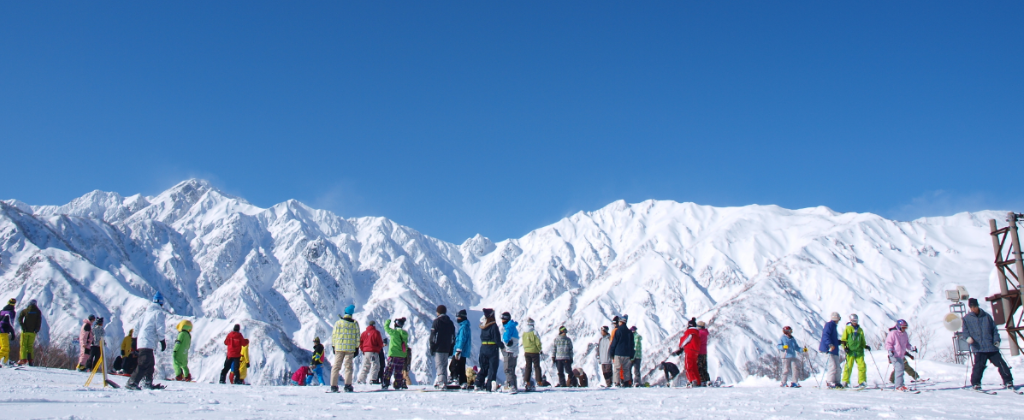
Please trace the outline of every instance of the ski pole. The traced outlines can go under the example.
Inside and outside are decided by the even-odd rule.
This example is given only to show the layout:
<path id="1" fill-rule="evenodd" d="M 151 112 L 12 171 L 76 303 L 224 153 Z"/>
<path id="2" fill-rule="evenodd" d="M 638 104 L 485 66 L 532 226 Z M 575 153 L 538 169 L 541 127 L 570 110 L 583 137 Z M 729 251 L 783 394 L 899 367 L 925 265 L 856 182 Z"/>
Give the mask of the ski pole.
<path id="1" fill-rule="evenodd" d="M 871 351 L 867 351 L 872 361 L 876 368 L 876 372 L 880 375 L 881 383 L 883 385 L 884 385 L 884 377 L 881 377 L 881 375 L 878 364 L 876 362 Z M 884 386 L 883 386 L 878 387 L 882 390 L 884 390 Z"/>

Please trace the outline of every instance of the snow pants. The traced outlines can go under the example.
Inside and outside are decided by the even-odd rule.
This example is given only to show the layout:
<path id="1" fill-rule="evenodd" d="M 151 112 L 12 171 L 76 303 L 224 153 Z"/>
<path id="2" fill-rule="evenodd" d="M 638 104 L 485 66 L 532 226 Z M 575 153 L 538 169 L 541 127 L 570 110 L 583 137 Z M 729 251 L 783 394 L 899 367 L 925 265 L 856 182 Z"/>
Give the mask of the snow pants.
<path id="1" fill-rule="evenodd" d="M 890 361 L 894 367 L 893 373 L 894 377 L 894 386 L 897 388 L 904 386 L 904 381 L 905 359 L 902 357 L 890 357 Z"/>
<path id="2" fill-rule="evenodd" d="M 573 372 L 571 365 L 571 360 L 566 359 L 562 360 L 555 360 L 555 366 L 557 373 L 558 379 L 558 383 L 560 387 L 565 387 L 569 385 L 574 379 Z M 568 377 L 569 382 L 566 381 Z"/>
<path id="3" fill-rule="evenodd" d="M 632 382 L 632 376 L 631 367 L 632 359 L 627 356 L 615 356 L 613 359 L 613 367 L 616 384 L 619 386 L 629 386 Z"/>
<path id="4" fill-rule="evenodd" d="M 24 362 L 31 363 L 34 353 L 34 342 L 36 337 L 36 333 L 28 332 L 24 332 L 21 334 L 20 349 L 20 360 Z"/>
<path id="5" fill-rule="evenodd" d="M 448 381 L 447 367 L 449 354 L 447 353 L 436 352 L 433 356 L 434 360 L 436 375 L 434 385 L 446 386 Z"/>
<path id="6" fill-rule="evenodd" d="M 220 374 L 220 383 L 225 383 L 227 375 L 230 370 L 233 373 L 234 377 L 233 383 L 238 384 L 243 384 L 239 370 L 240 362 L 240 357 L 229 357 L 225 360 L 223 368 Z M 141 353 L 140 351 L 139 367 L 140 369 L 142 364 L 141 357 Z"/>
<path id="7" fill-rule="evenodd" d="M 920 379 L 918 373 L 913 369 L 909 363 L 904 363 L 904 369 L 905 373 L 910 376 L 914 380 Z M 890 383 L 894 383 L 895 371 L 890 374 Z"/>
<path id="8" fill-rule="evenodd" d="M 680 373 L 678 368 L 675 364 L 668 362 L 662 362 L 661 368 L 665 374 L 666 386 L 672 386 L 672 383 L 679 374 Z"/>
<path id="9" fill-rule="evenodd" d="M 996 366 L 1004 384 L 1013 384 L 1013 378 L 1010 369 L 998 351 L 996 352 L 982 352 L 974 353 L 974 364 L 971 376 L 971 385 L 980 385 L 986 365 L 986 362 L 989 361 Z"/>
<path id="10" fill-rule="evenodd" d="M 457 381 L 454 381 L 460 385 L 467 384 L 466 369 L 466 361 L 465 357 L 452 357 L 449 366 L 449 378 Z"/>
<path id="11" fill-rule="evenodd" d="M 499 359 L 498 348 L 494 345 L 481 345 L 481 353 L 479 357 L 479 363 L 480 369 L 477 375 L 476 389 L 480 390 L 490 390 L 490 381 L 496 381 Z"/>
<path id="12" fill-rule="evenodd" d="M 379 373 L 380 355 L 377 353 L 369 353 L 363 352 L 363 361 L 357 381 L 359 383 L 367 383 L 367 377 L 372 382 L 379 379 L 378 371 Z"/>
<path id="13" fill-rule="evenodd" d="M 642 360 L 638 358 L 631 361 L 632 370 L 632 374 L 634 382 L 634 386 L 640 386 L 642 382 L 642 378 L 641 369 Z"/>
<path id="14" fill-rule="evenodd" d="M 327 385 L 324 379 L 323 370 L 323 364 L 318 364 L 312 369 L 313 375 L 317 380 L 320 386 Z M 312 379 L 310 379 L 309 382 L 312 383 Z"/>
<path id="15" fill-rule="evenodd" d="M 355 354 L 354 352 L 335 352 L 335 355 L 330 376 L 330 385 L 333 387 L 337 387 L 339 382 L 338 379 L 343 367 L 344 369 L 344 381 L 345 385 L 353 385 L 353 362 Z"/>
<path id="16" fill-rule="evenodd" d="M 799 360 L 796 358 L 784 358 L 782 360 L 783 370 L 782 368 L 781 381 L 783 385 L 791 382 L 798 382 L 800 373 L 799 364 Z"/>
<path id="17" fill-rule="evenodd" d="M 837 354 L 832 354 L 826 353 L 826 358 L 827 370 L 825 378 L 825 383 L 830 386 L 834 386 L 841 383 L 842 370 L 841 365 L 842 358 Z"/>
<path id="18" fill-rule="evenodd" d="M 147 388 L 152 387 L 155 362 L 154 353 L 153 349 L 142 348 L 138 350 L 138 364 L 128 381 L 128 386 L 134 386 L 136 387 L 140 386 Z"/>
<path id="19" fill-rule="evenodd" d="M 89 363 L 91 356 L 91 347 L 86 346 L 82 346 L 80 349 L 80 354 L 78 362 L 78 366 L 81 368 L 88 368 Z"/>
<path id="20" fill-rule="evenodd" d="M 91 346 L 89 351 L 90 355 L 87 366 L 86 365 L 87 369 L 91 370 L 99 361 L 101 354 L 100 347 L 96 345 Z"/>
<path id="21" fill-rule="evenodd" d="M 700 378 L 698 364 L 698 353 L 695 351 L 685 351 L 684 364 L 684 368 L 687 381 L 691 383 L 696 383 L 700 381 Z"/>
<path id="22" fill-rule="evenodd" d="M 7 364 L 10 360 L 10 352 L 11 348 L 10 343 L 10 334 L 6 333 L 0 333 L 0 364 Z"/>
<path id="23" fill-rule="evenodd" d="M 504 361 L 504 372 L 506 376 L 506 385 L 510 388 L 518 389 L 518 385 L 516 373 L 516 369 L 518 360 L 518 355 L 515 353 L 503 351 Z"/>
<path id="24" fill-rule="evenodd" d="M 613 364 L 601 364 L 602 375 L 603 375 L 605 382 L 606 387 L 612 387 Z"/>
<path id="25" fill-rule="evenodd" d="M 702 384 L 707 385 L 711 381 L 708 369 L 707 358 L 707 353 L 703 354 L 698 354 L 698 368 Z"/>
<path id="26" fill-rule="evenodd" d="M 533 376 L 535 386 L 540 384 L 542 381 L 542 374 L 540 364 L 540 353 L 524 353 L 525 364 L 524 377 L 524 381 L 528 387 L 530 386 L 531 376 Z"/>
<path id="27" fill-rule="evenodd" d="M 854 362 L 857 364 L 858 374 L 858 384 L 862 384 L 866 382 L 866 366 L 863 354 L 856 356 L 848 353 L 845 367 L 844 367 L 842 379 L 843 383 L 849 383 Z"/>
<path id="28" fill-rule="evenodd" d="M 381 383 L 385 388 L 391 384 L 391 377 L 394 373 L 394 384 L 396 388 L 405 386 L 403 371 L 406 359 L 403 357 L 389 357 L 387 361 L 387 366 L 381 379 Z"/>
<path id="29" fill-rule="evenodd" d="M 174 352 L 173 357 L 173 367 L 175 375 L 176 376 L 186 377 L 190 376 L 188 365 L 188 356 L 187 351 L 181 351 L 179 352 Z"/>

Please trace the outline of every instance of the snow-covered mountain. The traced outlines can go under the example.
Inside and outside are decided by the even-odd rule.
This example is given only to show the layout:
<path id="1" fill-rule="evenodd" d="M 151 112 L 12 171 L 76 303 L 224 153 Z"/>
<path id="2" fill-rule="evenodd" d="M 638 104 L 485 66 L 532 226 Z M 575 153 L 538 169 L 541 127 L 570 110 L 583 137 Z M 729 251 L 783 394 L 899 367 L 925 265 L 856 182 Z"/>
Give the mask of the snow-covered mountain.
<path id="1" fill-rule="evenodd" d="M 113 319 L 106 330 L 111 350 L 137 321 L 151 294 L 162 291 L 175 315 L 168 318 L 168 340 L 178 319 L 189 317 L 195 324 L 191 367 L 203 382 L 216 379 L 223 361 L 223 338 L 235 322 L 251 340 L 252 382 L 277 383 L 307 359 L 314 335 L 326 340 L 342 307 L 355 303 L 359 322 L 403 316 L 410 319 L 414 379 L 428 381 L 434 368 L 426 356 L 429 327 L 438 303 L 451 309 L 491 307 L 512 313 L 515 319 L 534 318 L 545 345 L 550 345 L 560 324 L 568 327 L 576 345 L 576 362 L 596 374 L 592 345 L 612 315 L 627 314 L 643 336 L 646 371 L 668 357 L 689 317 L 707 320 L 712 333 L 709 358 L 712 374 L 736 381 L 746 375 L 746 363 L 771 350 L 783 325 L 793 325 L 797 338 L 813 348 L 828 312 L 859 313 L 868 331 L 880 333 L 899 318 L 922 322 L 935 350 L 949 342 L 946 333 L 929 334 L 947 308 L 941 290 L 961 283 L 978 296 L 990 293 L 991 253 L 987 219 L 1001 220 L 1005 213 L 981 212 L 897 223 L 872 214 L 837 213 L 823 207 L 793 210 L 770 206 L 720 208 L 668 201 L 615 202 L 595 212 L 581 212 L 522 237 L 495 243 L 479 235 L 455 246 L 380 217 L 346 218 L 290 200 L 263 210 L 199 180 L 187 180 L 152 198 L 95 191 L 61 206 L 31 206 L 15 200 L 0 202 L 0 298 L 38 299 L 47 319 L 40 338 L 70 345 L 83 318 L 91 313 Z M 158 357 L 162 368 L 169 372 L 170 357 Z"/>

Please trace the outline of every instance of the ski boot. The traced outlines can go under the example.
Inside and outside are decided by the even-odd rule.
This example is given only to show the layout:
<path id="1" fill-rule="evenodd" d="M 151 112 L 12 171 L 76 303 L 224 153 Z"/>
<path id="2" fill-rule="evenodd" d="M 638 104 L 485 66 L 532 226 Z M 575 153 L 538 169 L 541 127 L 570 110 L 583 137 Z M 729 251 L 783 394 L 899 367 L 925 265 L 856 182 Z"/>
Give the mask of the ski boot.
<path id="1" fill-rule="evenodd" d="M 176 381 L 181 381 L 183 380 L 183 376 L 181 375 L 176 375 L 174 379 Z"/>
<path id="2" fill-rule="evenodd" d="M 339 390 L 338 386 L 331 386 L 330 388 L 330 392 L 332 393 L 336 393 L 340 391 Z"/>
<path id="3" fill-rule="evenodd" d="M 793 382 L 788 386 L 791 388 L 799 388 L 802 386 L 797 383 L 798 382 Z"/>
<path id="4" fill-rule="evenodd" d="M 351 393 L 354 392 L 354 387 L 351 385 L 346 384 L 344 387 L 344 391 L 347 393 Z"/>

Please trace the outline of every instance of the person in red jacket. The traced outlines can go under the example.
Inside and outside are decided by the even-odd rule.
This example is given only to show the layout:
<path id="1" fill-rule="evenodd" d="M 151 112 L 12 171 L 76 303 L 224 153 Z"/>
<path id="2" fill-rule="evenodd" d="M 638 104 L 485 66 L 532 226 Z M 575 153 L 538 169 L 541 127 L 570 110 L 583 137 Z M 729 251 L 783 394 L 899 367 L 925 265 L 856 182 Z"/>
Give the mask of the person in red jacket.
<path id="1" fill-rule="evenodd" d="M 243 337 L 240 331 L 240 324 L 235 324 L 232 332 L 229 332 L 224 342 L 227 347 L 227 356 L 220 377 L 220 383 L 224 384 L 229 371 L 233 372 L 234 379 L 233 383 L 238 384 L 243 384 L 239 370 L 242 347 L 249 345 L 249 340 Z"/>
<path id="2" fill-rule="evenodd" d="M 700 376 L 698 366 L 698 358 L 701 340 L 695 317 L 688 322 L 688 327 L 680 340 L 679 349 L 672 354 L 676 355 L 685 352 L 684 365 L 684 369 L 688 383 L 687 387 L 697 386 L 700 382 Z"/>
<path id="3" fill-rule="evenodd" d="M 360 350 L 364 356 L 357 383 L 366 384 L 367 376 L 369 373 L 371 383 L 376 383 L 378 379 L 379 366 L 380 362 L 379 358 L 380 354 L 383 350 L 383 342 L 381 334 L 375 327 L 375 321 L 370 320 L 367 327 L 361 335 L 360 340 Z"/>
<path id="4" fill-rule="evenodd" d="M 292 383 L 298 386 L 302 386 L 309 385 L 313 379 L 313 373 L 312 369 L 308 366 L 302 366 L 291 376 Z"/>

